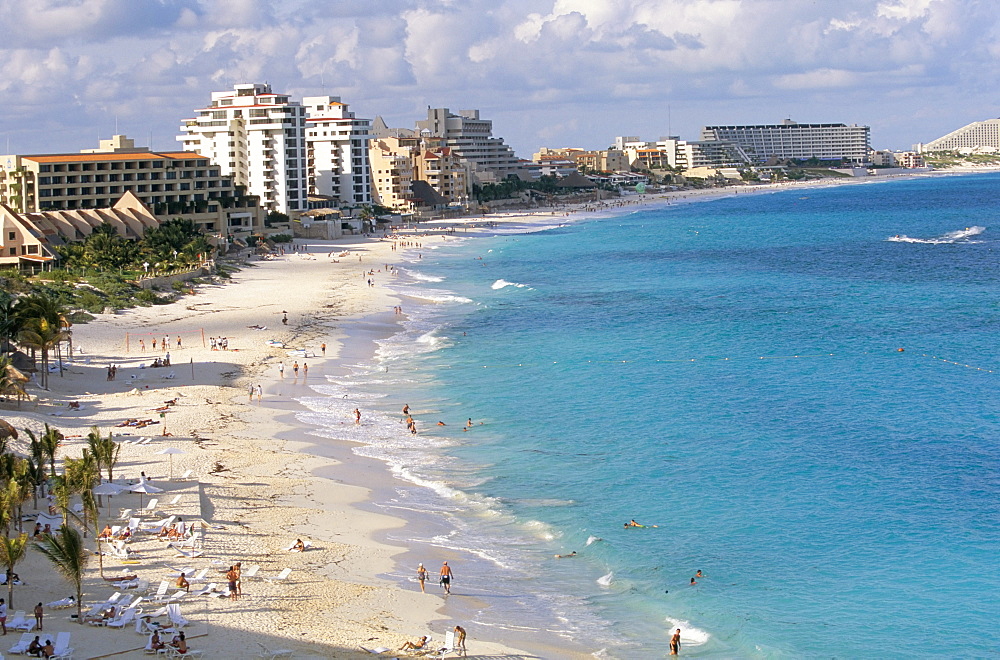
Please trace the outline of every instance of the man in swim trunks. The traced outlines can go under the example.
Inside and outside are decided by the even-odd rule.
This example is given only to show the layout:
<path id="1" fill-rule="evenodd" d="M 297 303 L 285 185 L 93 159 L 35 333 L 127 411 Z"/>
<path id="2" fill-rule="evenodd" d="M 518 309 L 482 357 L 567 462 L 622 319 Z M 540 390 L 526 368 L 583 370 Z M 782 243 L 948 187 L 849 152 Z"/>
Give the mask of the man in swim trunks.
<path id="1" fill-rule="evenodd" d="M 440 581 L 444 589 L 446 594 L 450 594 L 450 584 L 453 578 L 453 573 L 447 561 L 444 561 L 440 573 Z"/>
<path id="2" fill-rule="evenodd" d="M 678 655 L 680 648 L 680 641 L 681 629 L 678 628 L 672 637 L 669 644 L 670 648 L 670 655 Z"/>

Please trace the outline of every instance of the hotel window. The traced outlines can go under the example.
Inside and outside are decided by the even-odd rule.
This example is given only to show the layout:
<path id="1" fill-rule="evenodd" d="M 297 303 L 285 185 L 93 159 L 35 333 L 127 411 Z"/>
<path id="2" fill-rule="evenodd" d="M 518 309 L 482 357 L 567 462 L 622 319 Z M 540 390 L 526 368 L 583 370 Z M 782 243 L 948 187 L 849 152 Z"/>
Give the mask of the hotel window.
<path id="1" fill-rule="evenodd" d="M 15 232 L 11 231 L 12 232 L 8 232 L 8 240 L 11 241 L 15 240 L 16 234 Z"/>

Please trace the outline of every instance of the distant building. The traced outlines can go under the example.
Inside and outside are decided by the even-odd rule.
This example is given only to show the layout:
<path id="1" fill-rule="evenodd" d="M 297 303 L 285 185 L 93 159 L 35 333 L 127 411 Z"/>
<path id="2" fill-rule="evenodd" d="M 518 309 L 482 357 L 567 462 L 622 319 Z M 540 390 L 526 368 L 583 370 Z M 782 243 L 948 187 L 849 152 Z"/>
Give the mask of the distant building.
<path id="1" fill-rule="evenodd" d="M 76 153 L 0 156 L 0 202 L 21 213 L 62 210 L 109 208 L 126 193 L 131 193 L 162 220 L 181 217 L 190 219 L 206 233 L 223 235 L 260 230 L 263 226 L 263 213 L 256 198 L 246 195 L 206 157 L 193 152 L 153 152 L 146 148 L 135 146 L 134 141 L 121 134 L 102 141 L 99 148 Z"/>
<path id="2" fill-rule="evenodd" d="M 947 151 L 965 149 L 986 149 L 993 150 L 1000 149 L 1000 119 L 990 119 L 982 121 L 974 122 L 945 135 L 926 144 L 916 145 L 916 150 L 924 153 L 939 151 Z"/>
<path id="3" fill-rule="evenodd" d="M 751 163 L 749 158 L 734 142 L 722 140 L 685 141 L 676 136 L 661 137 L 657 142 L 645 142 L 634 136 L 616 137 L 616 147 L 620 145 L 622 150 L 632 167 L 651 170 L 670 167 L 685 170 L 697 167 L 744 167 Z"/>
<path id="4" fill-rule="evenodd" d="M 443 146 L 450 148 L 458 158 L 466 160 L 473 164 L 472 173 L 475 182 L 480 184 L 505 180 L 511 176 L 517 176 L 520 169 L 520 161 L 509 146 L 504 143 L 503 138 L 492 137 L 492 121 L 480 118 L 479 110 L 462 110 L 457 114 L 452 113 L 446 108 L 427 109 L 427 120 L 416 121 L 416 131 L 423 137 L 440 138 L 444 140 Z"/>
<path id="5" fill-rule="evenodd" d="M 612 172 L 629 171 L 630 167 L 629 161 L 624 151 L 616 149 L 602 150 L 588 150 L 577 148 L 552 148 L 542 147 L 538 153 L 534 154 L 532 160 L 536 162 L 542 162 L 545 158 L 572 161 L 578 169 L 582 168 L 594 172 Z"/>
<path id="6" fill-rule="evenodd" d="M 759 125 L 706 126 L 702 128 L 700 141 L 725 141 L 732 142 L 741 149 L 756 163 L 762 163 L 770 158 L 807 160 L 813 158 L 823 161 L 843 161 L 859 164 L 868 163 L 870 148 L 870 127 L 839 123 L 821 124 L 801 124 L 788 119 L 779 124 Z"/>
<path id="7" fill-rule="evenodd" d="M 369 144 L 369 154 L 374 202 L 382 206 L 401 212 L 411 212 L 414 208 L 414 195 L 412 190 L 413 174 L 413 165 L 409 148 L 400 149 L 398 138 L 382 138 L 373 140 Z"/>
<path id="8" fill-rule="evenodd" d="M 336 198 L 341 206 L 358 206 L 371 203 L 372 195 L 368 142 L 371 138 L 371 120 L 357 118 L 337 96 L 304 97 L 303 102 L 306 108 L 306 136 L 308 181 L 309 193 L 313 195 L 326 195 Z"/>
<path id="9" fill-rule="evenodd" d="M 107 208 L 85 208 L 21 213 L 4 203 L 0 205 L 0 267 L 15 267 L 21 270 L 37 271 L 46 269 L 58 261 L 57 246 L 86 239 L 97 227 L 106 224 L 112 227 L 123 238 L 137 240 L 143 237 L 147 229 L 158 227 L 161 221 L 131 192 L 125 192 L 114 205 Z"/>
<path id="10" fill-rule="evenodd" d="M 402 211 L 425 207 L 430 208 L 467 203 L 471 189 L 471 172 L 473 165 L 468 161 L 459 157 L 453 149 L 444 145 L 446 140 L 426 136 L 414 137 L 413 132 L 401 131 L 402 137 L 380 137 L 371 142 L 369 153 L 374 172 L 375 197 L 382 205 Z"/>
<path id="11" fill-rule="evenodd" d="M 268 84 L 237 84 L 232 91 L 212 92 L 210 106 L 196 110 L 198 116 L 184 121 L 178 139 L 186 149 L 201 154 L 221 168 L 222 173 L 232 177 L 236 185 L 244 186 L 249 193 L 258 196 L 266 210 L 287 213 L 306 210 L 308 186 L 306 172 L 305 107 L 282 94 L 274 94 Z"/>

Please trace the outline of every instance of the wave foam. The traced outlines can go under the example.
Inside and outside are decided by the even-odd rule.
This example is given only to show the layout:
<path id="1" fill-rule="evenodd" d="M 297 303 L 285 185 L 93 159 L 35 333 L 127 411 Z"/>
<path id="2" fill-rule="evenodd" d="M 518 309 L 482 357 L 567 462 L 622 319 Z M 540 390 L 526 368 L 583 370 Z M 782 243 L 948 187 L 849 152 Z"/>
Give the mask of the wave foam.
<path id="1" fill-rule="evenodd" d="M 607 587 L 611 585 L 613 579 L 614 573 L 610 571 L 609 573 L 601 577 L 596 581 L 599 585 Z"/>
<path id="2" fill-rule="evenodd" d="M 682 646 L 698 646 L 706 644 L 710 637 L 709 633 L 693 626 L 687 621 L 676 619 L 669 617 L 664 617 L 669 631 L 679 628 L 681 629 L 681 640 Z"/>
<path id="3" fill-rule="evenodd" d="M 518 288 L 524 288 L 528 287 L 528 285 L 520 283 L 509 282 L 503 279 L 498 279 L 491 285 L 491 289 L 495 290 L 499 290 L 509 286 L 512 286 Z"/>
<path id="4" fill-rule="evenodd" d="M 961 242 L 971 243 L 979 241 L 968 240 L 983 233 L 987 228 L 980 226 L 972 226 L 961 230 L 950 232 L 938 237 L 925 239 L 910 237 L 904 234 L 899 234 L 885 240 L 892 242 L 916 243 L 927 244 L 951 244 Z"/>

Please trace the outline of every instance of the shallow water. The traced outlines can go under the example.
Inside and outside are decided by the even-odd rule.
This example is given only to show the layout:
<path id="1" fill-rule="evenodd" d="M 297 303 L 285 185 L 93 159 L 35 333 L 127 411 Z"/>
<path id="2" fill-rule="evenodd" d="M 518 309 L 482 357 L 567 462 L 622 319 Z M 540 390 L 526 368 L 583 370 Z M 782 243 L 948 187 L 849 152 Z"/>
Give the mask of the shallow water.
<path id="1" fill-rule="evenodd" d="M 983 656 L 997 649 L 999 498 L 998 303 L 996 174 L 916 180 L 731 198 L 590 220 L 527 235 L 455 240 L 410 262 L 396 285 L 405 298 L 405 331 L 381 343 L 377 357 L 317 388 L 300 419 L 337 435 L 356 404 L 366 410 L 357 453 L 386 460 L 401 479 L 395 495 L 380 506 L 421 522 L 393 533 L 402 543 L 454 554 L 458 578 L 470 627 L 568 640 L 609 658 L 663 654 L 671 630 L 681 626 L 684 654 L 706 657 L 901 656 L 945 649 L 950 655 Z M 421 433 L 407 434 L 400 412 L 408 402 Z M 657 528 L 623 529 L 631 517 Z M 557 561 L 552 555 L 573 550 L 580 555 Z M 688 584 L 697 568 L 707 577 Z"/>

